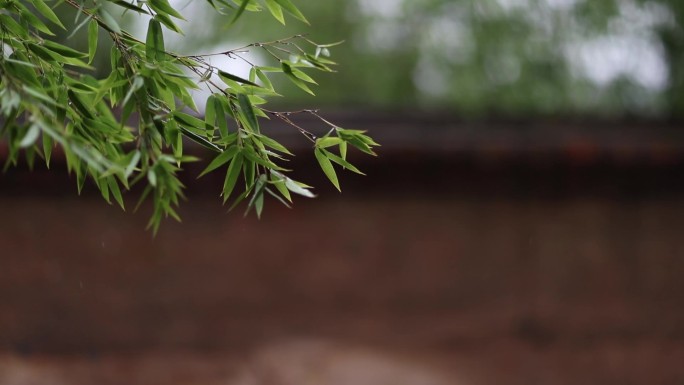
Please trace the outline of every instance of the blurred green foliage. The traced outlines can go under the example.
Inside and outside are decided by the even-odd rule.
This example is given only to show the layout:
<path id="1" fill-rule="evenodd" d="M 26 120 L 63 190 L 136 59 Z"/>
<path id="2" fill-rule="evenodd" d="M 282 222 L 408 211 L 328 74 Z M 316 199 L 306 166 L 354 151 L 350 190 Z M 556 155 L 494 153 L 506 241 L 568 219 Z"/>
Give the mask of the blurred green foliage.
<path id="1" fill-rule="evenodd" d="M 315 105 L 394 109 L 403 108 L 442 109 L 469 116 L 499 115 L 589 115 L 667 117 L 681 115 L 684 110 L 684 2 L 676 0 L 355 0 L 346 2 L 320 1 L 296 2 L 311 21 L 311 26 L 291 20 L 284 29 L 265 22 L 267 15 L 259 14 L 248 15 L 231 31 L 241 39 L 234 44 L 271 39 L 302 33 L 319 42 L 346 40 L 346 44 L 336 48 L 336 56 L 340 62 L 339 73 L 322 77 L 316 91 Z M 216 19 L 207 14 L 204 20 L 211 21 L 212 29 L 204 22 L 189 33 L 190 44 L 177 49 L 205 51 L 213 46 L 224 48 L 231 37 Z M 300 92 L 283 103 L 314 106 L 314 99 Z M 189 3 L 192 12 L 203 12 Z"/>

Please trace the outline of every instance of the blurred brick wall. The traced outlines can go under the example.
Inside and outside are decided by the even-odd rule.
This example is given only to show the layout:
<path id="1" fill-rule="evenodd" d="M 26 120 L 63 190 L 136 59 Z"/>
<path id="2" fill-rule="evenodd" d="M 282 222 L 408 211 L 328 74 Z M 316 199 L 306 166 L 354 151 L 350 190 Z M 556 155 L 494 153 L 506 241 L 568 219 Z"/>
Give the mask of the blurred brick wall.
<path id="1" fill-rule="evenodd" d="M 0 350 L 21 353 L 89 353 L 189 349 L 204 351 L 240 349 L 290 337 L 319 337 L 406 348 L 461 352 L 463 358 L 483 346 L 494 364 L 509 363 L 513 371 L 533 373 L 539 362 L 564 362 L 567 378 L 587 367 L 621 373 L 622 378 L 659 378 L 651 383 L 676 384 L 684 379 L 679 363 L 684 361 L 684 216 L 684 164 L 678 154 L 661 162 L 581 160 L 540 152 L 523 159 L 495 153 L 455 154 L 420 152 L 398 147 L 386 149 L 380 158 L 360 165 L 370 177 L 343 176 L 343 195 L 321 187 L 319 200 L 299 200 L 292 211 L 270 202 L 261 221 L 236 213 L 226 214 L 217 197 L 221 175 L 205 178 L 189 190 L 189 201 L 181 205 L 182 224 L 166 222 L 156 238 L 144 230 L 148 212 L 125 213 L 102 202 L 91 189 L 80 198 L 74 196 L 73 182 L 58 173 L 11 171 L 0 180 Z M 319 170 L 303 168 L 302 173 L 313 185 L 325 186 Z M 312 164 L 313 159 L 299 156 L 292 168 Z M 529 362 L 517 357 L 537 357 Z"/>
<path id="2" fill-rule="evenodd" d="M 143 230 L 147 213 L 123 213 L 94 197 L 74 198 L 0 196 L 0 244 L 2 267 L 0 274 L 0 346 L 5 349 L 35 351 L 85 351 L 102 349 L 173 348 L 216 348 L 241 345 L 282 335 L 307 334 L 445 346 L 515 335 L 537 345 L 605 337 L 618 340 L 635 338 L 680 339 L 684 336 L 684 267 L 682 233 L 684 226 L 684 199 L 612 199 L 608 197 L 580 197 L 546 200 L 464 196 L 396 196 L 352 194 L 299 203 L 293 211 L 270 204 L 262 221 L 229 213 L 212 197 L 194 196 L 181 208 L 184 224 L 165 223 L 156 239 Z"/>

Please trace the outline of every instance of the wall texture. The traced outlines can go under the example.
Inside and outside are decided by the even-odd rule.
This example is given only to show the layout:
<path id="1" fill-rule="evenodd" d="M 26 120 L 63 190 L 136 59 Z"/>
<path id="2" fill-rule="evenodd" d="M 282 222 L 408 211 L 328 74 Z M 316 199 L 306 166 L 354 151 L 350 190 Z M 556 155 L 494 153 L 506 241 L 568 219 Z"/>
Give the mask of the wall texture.
<path id="1" fill-rule="evenodd" d="M 412 380 L 417 384 L 452 384 L 466 375 L 468 384 L 682 384 L 684 378 L 684 241 L 684 196 L 679 182 L 684 168 L 677 162 L 655 165 L 507 159 L 440 156 L 391 149 L 376 162 L 365 164 L 369 179 L 345 178 L 348 189 L 340 196 L 323 187 L 319 200 L 297 202 L 293 211 L 270 203 L 261 221 L 235 213 L 226 214 L 217 197 L 219 179 L 208 178 L 189 191 L 189 201 L 182 206 L 183 224 L 166 222 L 156 238 L 143 231 L 148 212 L 126 213 L 107 205 L 90 192 L 79 198 L 72 195 L 74 187 L 59 175 L 15 170 L 4 176 L 0 198 L 0 356 L 0 375 L 33 368 L 58 382 L 87 383 L 117 377 L 103 368 L 126 367 L 129 383 L 145 383 L 143 372 L 158 363 L 166 374 L 183 369 L 213 384 L 206 373 L 244 359 L 271 368 L 275 377 L 243 383 L 288 384 L 283 373 L 298 367 L 306 374 L 316 364 L 329 372 L 362 373 L 357 364 L 372 372 L 398 373 L 414 364 L 443 380 Z M 364 384 L 360 379 L 338 382 L 322 377 L 325 384 Z M 315 361 L 323 355 L 342 367 Z M 303 170 L 317 182 L 314 170 Z M 242 371 L 230 368 L 232 379 Z"/>

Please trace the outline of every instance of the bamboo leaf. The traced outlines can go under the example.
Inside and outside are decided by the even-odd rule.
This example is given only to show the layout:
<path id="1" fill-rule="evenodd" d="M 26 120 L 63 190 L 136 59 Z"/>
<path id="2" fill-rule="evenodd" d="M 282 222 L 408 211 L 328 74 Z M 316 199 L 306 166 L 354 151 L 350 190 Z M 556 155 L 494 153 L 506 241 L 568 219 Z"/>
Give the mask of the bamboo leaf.
<path id="1" fill-rule="evenodd" d="M 148 60 L 158 61 L 164 59 L 166 55 L 165 50 L 164 40 L 162 31 L 161 24 L 158 20 L 151 19 L 148 24 L 148 28 L 147 32 L 145 48 L 146 48 L 146 56 Z"/>
<path id="2" fill-rule="evenodd" d="M 125 207 L 121 191 L 117 182 L 115 178 L 113 177 L 108 177 L 107 180 L 107 184 L 112 195 L 121 208 L 121 209 L 125 211 Z"/>
<path id="3" fill-rule="evenodd" d="M 282 7 L 274 0 L 266 0 L 265 2 L 268 9 L 275 19 L 279 21 L 281 24 L 285 25 L 285 21 Z"/>
<path id="4" fill-rule="evenodd" d="M 311 95 L 315 95 L 305 82 L 297 77 L 294 73 L 291 66 L 284 62 L 280 64 L 283 71 L 288 77 L 292 83 L 298 87 Z"/>
<path id="5" fill-rule="evenodd" d="M 240 83 L 251 85 L 251 86 L 260 87 L 259 85 L 253 82 L 235 75 L 221 70 L 219 70 L 218 73 L 220 78 L 225 81 L 226 80 L 231 80 Z M 231 85 L 227 83 L 226 81 L 226 84 Z"/>
<path id="6" fill-rule="evenodd" d="M 293 16 L 307 24 L 309 24 L 308 20 L 305 17 L 295 5 L 289 0 L 273 0 L 277 3 L 284 9 Z"/>
<path id="7" fill-rule="evenodd" d="M 315 151 L 315 156 L 321 168 L 332 184 L 340 191 L 341 191 L 338 179 L 336 173 L 330 160 L 320 149 L 316 148 Z"/>
<path id="8" fill-rule="evenodd" d="M 148 14 L 150 13 L 145 10 L 135 5 L 122 0 L 108 0 L 115 4 L 124 8 L 143 14 Z"/>
<path id="9" fill-rule="evenodd" d="M 214 159 L 200 174 L 198 177 L 199 178 L 223 165 L 229 161 L 237 154 L 239 150 L 239 146 L 231 146 L 231 147 L 222 152 L 217 156 Z"/>
<path id="10" fill-rule="evenodd" d="M 348 147 L 347 142 L 343 141 L 339 144 L 339 149 L 341 158 L 345 160 L 346 160 L 347 156 Z"/>
<path id="11" fill-rule="evenodd" d="M 168 0 L 148 0 L 148 4 L 159 14 L 166 14 L 181 20 L 185 20 L 185 18 L 169 4 Z"/>
<path id="12" fill-rule="evenodd" d="M 121 33 L 121 29 L 119 25 L 116 20 L 112 16 L 112 15 L 103 8 L 100 8 L 98 12 L 103 21 L 106 26 L 110 28 L 112 32 L 119 34 Z"/>
<path id="13" fill-rule="evenodd" d="M 237 153 L 234 157 L 227 170 L 223 188 L 222 192 L 224 204 L 228 200 L 235 186 L 242 169 L 243 162 L 243 158 L 241 153 Z"/>
<path id="14" fill-rule="evenodd" d="M 251 0 L 242 0 L 242 3 L 241 3 L 232 20 L 231 23 L 233 23 L 239 19 L 239 18 L 244 12 Z"/>
<path id="15" fill-rule="evenodd" d="M 36 9 L 47 19 L 53 23 L 57 25 L 63 29 L 66 29 L 62 23 L 59 18 L 49 6 L 42 0 L 31 0 Z"/>
<path id="16" fill-rule="evenodd" d="M 19 144 L 20 148 L 26 148 L 33 145 L 38 138 L 40 134 L 40 127 L 36 124 L 32 124 L 29 128 L 29 129 Z"/>
<path id="17" fill-rule="evenodd" d="M 48 169 L 50 168 L 50 164 L 52 151 L 54 146 L 54 142 L 51 136 L 47 135 L 43 135 L 42 137 L 43 147 L 43 151 L 45 158 L 46 164 Z"/>
<path id="18" fill-rule="evenodd" d="M 222 151 L 220 147 L 204 138 L 191 131 L 187 128 L 183 126 L 179 126 L 180 131 L 187 137 L 197 143 L 207 148 L 217 152 L 221 152 Z"/>
<path id="19" fill-rule="evenodd" d="M 322 149 L 323 154 L 329 159 L 334 162 L 346 169 L 348 169 L 353 172 L 362 175 L 366 175 L 350 163 L 344 159 L 326 150 Z"/>
<path id="20" fill-rule="evenodd" d="M 97 49 L 99 30 L 99 26 L 95 20 L 91 20 L 89 24 L 88 31 L 88 64 L 92 63 L 96 53 Z"/>
<path id="21" fill-rule="evenodd" d="M 246 122 L 251 130 L 255 132 L 259 131 L 258 121 L 251 102 L 250 101 L 248 96 L 244 94 L 238 94 L 238 101 L 240 108 L 243 113 L 245 118 L 246 118 Z"/>
<path id="22" fill-rule="evenodd" d="M 290 155 L 294 155 L 284 146 L 273 139 L 264 135 L 260 135 L 262 136 L 259 136 L 259 140 L 265 145 L 277 151 L 279 151 L 285 154 Z"/>
<path id="23" fill-rule="evenodd" d="M 311 191 L 301 186 L 291 179 L 286 177 L 285 182 L 286 188 L 290 191 L 296 194 L 309 198 L 314 198 L 315 196 Z"/>

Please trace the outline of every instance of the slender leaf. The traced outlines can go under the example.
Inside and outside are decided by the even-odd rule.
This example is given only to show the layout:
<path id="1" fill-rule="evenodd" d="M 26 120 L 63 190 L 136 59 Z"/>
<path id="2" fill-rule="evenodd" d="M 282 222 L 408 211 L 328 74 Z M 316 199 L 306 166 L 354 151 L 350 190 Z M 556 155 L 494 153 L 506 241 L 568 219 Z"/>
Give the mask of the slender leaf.
<path id="1" fill-rule="evenodd" d="M 244 12 L 251 0 L 242 0 L 240 7 L 239 7 L 234 16 L 231 23 L 234 23 Z"/>
<path id="2" fill-rule="evenodd" d="M 199 178 L 223 165 L 232 159 L 239 151 L 239 146 L 231 146 L 231 147 L 222 152 L 217 156 L 214 159 L 200 174 L 198 177 Z"/>
<path id="3" fill-rule="evenodd" d="M 88 33 L 88 63 L 92 63 L 95 56 L 97 50 L 99 30 L 99 26 L 95 20 L 91 20 L 89 24 Z"/>
<path id="4" fill-rule="evenodd" d="M 238 101 L 240 108 L 244 115 L 246 119 L 246 123 L 248 124 L 250 129 L 255 132 L 259 131 L 258 121 L 252 105 L 250 101 L 248 96 L 243 94 L 238 94 Z"/>
<path id="5" fill-rule="evenodd" d="M 42 0 L 31 0 L 36 9 L 47 19 L 53 23 L 59 26 L 63 29 L 66 29 L 62 23 L 59 18 L 49 6 Z"/>
<path id="6" fill-rule="evenodd" d="M 321 168 L 332 184 L 340 191 L 341 190 L 337 176 L 332 164 L 330 160 L 318 147 L 315 151 L 315 156 Z"/>
<path id="7" fill-rule="evenodd" d="M 259 87 L 259 85 L 253 82 L 235 75 L 221 70 L 219 70 L 218 73 L 220 78 L 225 81 L 227 80 L 231 80 L 240 83 L 247 84 L 252 86 Z M 227 82 L 225 83 L 229 85 Z"/>
<path id="8" fill-rule="evenodd" d="M 27 132 L 19 144 L 20 148 L 25 148 L 33 145 L 38 138 L 40 134 L 40 127 L 36 124 L 32 124 Z"/>
<path id="9" fill-rule="evenodd" d="M 293 16 L 298 19 L 304 22 L 305 23 L 309 24 L 308 20 L 305 17 L 293 3 L 289 0 L 273 0 L 277 3 L 284 9 Z"/>
<path id="10" fill-rule="evenodd" d="M 274 0 L 266 0 L 265 3 L 269 11 L 273 16 L 276 20 L 278 20 L 281 24 L 285 25 L 285 21 L 282 7 Z"/>
<path id="11" fill-rule="evenodd" d="M 224 204 L 228 200 L 235 186 L 239 176 L 242 169 L 243 162 L 243 158 L 241 153 L 237 153 L 233 158 L 227 170 L 223 188 L 222 192 Z"/>

